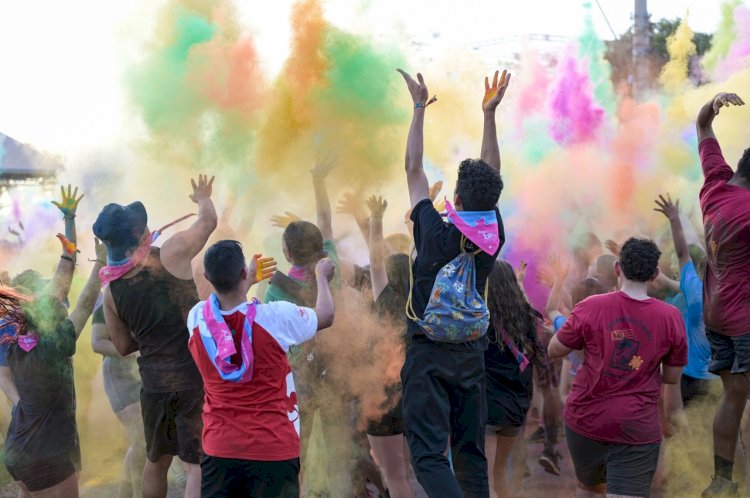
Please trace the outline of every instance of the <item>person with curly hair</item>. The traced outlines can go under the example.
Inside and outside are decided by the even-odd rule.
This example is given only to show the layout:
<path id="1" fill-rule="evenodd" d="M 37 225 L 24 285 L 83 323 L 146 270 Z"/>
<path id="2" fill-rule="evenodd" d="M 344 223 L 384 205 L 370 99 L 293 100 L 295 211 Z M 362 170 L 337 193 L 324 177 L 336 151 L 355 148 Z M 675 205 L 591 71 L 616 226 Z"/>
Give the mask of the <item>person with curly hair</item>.
<path id="1" fill-rule="evenodd" d="M 631 238 L 623 246 L 615 268 L 619 281 L 619 291 L 589 297 L 577 304 L 561 329 L 551 340 L 548 352 L 553 359 L 563 357 L 574 351 L 583 350 L 584 360 L 576 375 L 565 409 L 566 438 L 578 481 L 578 496 L 619 495 L 634 497 L 648 497 L 658 462 L 662 433 L 659 417 L 659 398 L 662 384 L 679 384 L 683 365 L 687 365 L 687 344 L 682 316 L 675 307 L 648 296 L 647 286 L 659 276 L 658 262 L 661 252 L 651 240 Z M 676 408 L 666 407 L 669 414 Z"/>

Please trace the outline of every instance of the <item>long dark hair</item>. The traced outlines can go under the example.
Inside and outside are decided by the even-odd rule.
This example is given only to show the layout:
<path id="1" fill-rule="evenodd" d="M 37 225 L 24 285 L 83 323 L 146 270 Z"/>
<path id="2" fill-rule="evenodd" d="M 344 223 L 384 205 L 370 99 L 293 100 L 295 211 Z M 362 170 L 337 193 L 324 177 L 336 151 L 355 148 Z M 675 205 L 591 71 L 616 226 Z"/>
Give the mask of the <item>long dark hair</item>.
<path id="1" fill-rule="evenodd" d="M 11 287 L 2 286 L 0 289 L 0 319 L 3 320 L 5 325 L 15 325 L 16 333 L 22 335 L 26 334 L 28 326 L 26 314 L 24 312 L 23 306 L 31 301 L 31 297 L 18 291 Z"/>
<path id="2" fill-rule="evenodd" d="M 506 262 L 497 260 L 488 278 L 488 288 L 487 303 L 490 314 L 491 325 L 495 332 L 494 337 L 490 336 L 491 341 L 503 350 L 504 346 L 501 334 L 503 330 L 507 333 L 514 343 L 528 353 L 536 353 L 535 327 L 538 315 L 533 309 L 526 298 L 523 291 L 518 283 L 512 266 Z"/>

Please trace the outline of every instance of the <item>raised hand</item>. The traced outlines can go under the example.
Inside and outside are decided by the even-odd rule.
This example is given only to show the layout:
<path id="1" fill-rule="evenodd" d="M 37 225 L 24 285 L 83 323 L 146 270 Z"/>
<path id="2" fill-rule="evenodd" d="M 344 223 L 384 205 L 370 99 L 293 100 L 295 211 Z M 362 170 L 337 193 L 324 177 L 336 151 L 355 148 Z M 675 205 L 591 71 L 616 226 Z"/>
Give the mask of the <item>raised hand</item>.
<path id="1" fill-rule="evenodd" d="M 56 237 L 60 240 L 62 247 L 64 253 L 71 255 L 81 252 L 77 248 L 76 244 L 70 241 L 64 234 L 58 233 Z"/>
<path id="2" fill-rule="evenodd" d="M 608 239 L 610 240 L 605 241 L 604 246 L 614 255 L 619 257 L 621 248 L 620 244 L 614 241 L 615 240 Z"/>
<path id="3" fill-rule="evenodd" d="M 52 202 L 62 213 L 65 219 L 71 219 L 75 217 L 76 211 L 80 201 L 84 196 L 84 194 L 77 198 L 78 190 L 77 186 L 73 191 L 70 184 L 68 185 L 67 194 L 64 186 L 61 186 L 61 202 L 53 201 Z"/>
<path id="4" fill-rule="evenodd" d="M 555 254 L 551 254 L 548 260 L 549 269 L 551 269 L 553 277 L 556 282 L 563 282 L 567 277 L 569 270 L 569 266 L 561 261 Z"/>
<path id="5" fill-rule="evenodd" d="M 95 251 L 96 259 L 95 261 L 100 263 L 106 266 L 107 256 L 106 245 L 97 238 L 94 239 L 95 247 Z"/>
<path id="6" fill-rule="evenodd" d="M 520 261 L 519 265 L 515 270 L 515 275 L 518 283 L 521 284 L 524 282 L 525 277 L 527 269 L 527 262 L 522 260 L 523 261 Z"/>
<path id="7" fill-rule="evenodd" d="M 381 219 L 387 207 L 387 201 L 378 195 L 378 197 L 374 196 L 369 197 L 367 201 L 367 205 L 370 210 L 372 217 Z"/>
<path id="8" fill-rule="evenodd" d="M 331 259 L 326 257 L 319 260 L 316 265 L 315 270 L 316 276 L 325 276 L 330 283 L 334 275 L 335 270 L 335 266 Z"/>
<path id="9" fill-rule="evenodd" d="M 485 76 L 485 94 L 482 103 L 482 107 L 484 111 L 491 111 L 495 110 L 502 100 L 509 85 L 511 77 L 511 74 L 506 71 L 508 70 L 503 70 L 502 75 L 498 80 L 499 71 L 495 71 L 492 84 L 490 86 L 489 79 Z"/>
<path id="10" fill-rule="evenodd" d="M 350 215 L 358 219 L 365 217 L 364 209 L 358 193 L 352 192 L 345 192 L 339 202 L 337 208 L 337 213 Z"/>
<path id="11" fill-rule="evenodd" d="M 547 266 L 542 266 L 537 272 L 536 277 L 536 281 L 541 285 L 550 289 L 554 284 L 555 279 L 554 274 L 551 269 Z"/>
<path id="12" fill-rule="evenodd" d="M 735 93 L 720 93 L 714 97 L 713 104 L 713 110 L 716 115 L 718 115 L 721 107 L 728 107 L 732 105 L 737 106 L 745 105 L 744 101 Z"/>
<path id="13" fill-rule="evenodd" d="M 276 260 L 272 257 L 263 258 L 261 254 L 254 254 L 248 267 L 248 274 L 251 280 L 251 285 L 253 285 L 267 279 L 271 278 L 276 270 L 277 264 Z"/>
<path id="14" fill-rule="evenodd" d="M 429 192 L 429 196 L 430 200 L 434 202 L 442 188 L 443 184 L 443 181 L 437 181 L 430 186 Z"/>
<path id="15" fill-rule="evenodd" d="M 300 221 L 302 219 L 300 217 L 286 210 L 283 215 L 275 215 L 271 216 L 270 220 L 273 226 L 279 228 L 285 229 L 287 226 L 296 221 Z"/>
<path id="16" fill-rule="evenodd" d="M 429 93 L 421 73 L 417 73 L 417 79 L 416 81 L 407 73 L 401 69 L 396 69 L 402 76 L 406 82 L 413 101 L 416 107 L 425 107 L 429 105 L 437 99 L 434 97 L 428 101 Z"/>
<path id="17" fill-rule="evenodd" d="M 334 155 L 324 159 L 319 158 L 312 169 L 311 172 L 314 179 L 322 179 L 326 178 L 331 171 L 338 165 L 338 161 L 337 156 Z"/>
<path id="18" fill-rule="evenodd" d="M 191 184 L 194 192 L 189 197 L 193 202 L 198 203 L 202 200 L 210 199 L 212 192 L 212 186 L 215 178 L 213 175 L 209 181 L 207 175 L 199 174 L 198 183 L 196 184 L 195 180 L 191 179 Z"/>
<path id="19" fill-rule="evenodd" d="M 653 209 L 663 214 L 671 221 L 673 221 L 679 218 L 680 211 L 679 206 L 679 199 L 674 202 L 672 200 L 670 194 L 668 194 L 666 199 L 661 195 L 659 195 L 659 199 L 656 199 L 655 202 L 658 207 Z"/>

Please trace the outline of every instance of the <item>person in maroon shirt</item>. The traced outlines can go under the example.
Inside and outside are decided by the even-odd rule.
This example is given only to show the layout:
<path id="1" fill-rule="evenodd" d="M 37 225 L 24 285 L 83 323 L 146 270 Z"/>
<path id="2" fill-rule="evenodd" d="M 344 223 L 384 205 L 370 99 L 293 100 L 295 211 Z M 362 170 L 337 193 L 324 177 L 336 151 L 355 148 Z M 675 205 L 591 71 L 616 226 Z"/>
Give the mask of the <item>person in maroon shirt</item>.
<path id="1" fill-rule="evenodd" d="M 561 329 L 551 340 L 548 350 L 550 358 L 561 358 L 576 350 L 583 350 L 584 360 L 578 371 L 565 407 L 566 438 L 579 484 L 579 495 L 594 496 L 606 493 L 610 496 L 648 497 L 658 461 L 662 433 L 659 421 L 659 397 L 662 384 L 676 384 L 680 382 L 682 367 L 687 364 L 687 344 L 683 319 L 677 308 L 648 296 L 647 287 L 659 274 L 658 263 L 661 252 L 651 240 L 630 238 L 623 246 L 615 270 L 622 290 L 590 297 L 577 304 Z"/>
<path id="2" fill-rule="evenodd" d="M 713 430 L 715 471 L 711 484 L 703 493 L 702 497 L 725 496 L 738 496 L 738 486 L 732 482 L 733 459 L 742 415 L 750 389 L 750 148 L 745 150 L 735 172 L 728 166 L 712 128 L 713 120 L 723 106 L 744 105 L 743 100 L 734 93 L 720 93 L 701 108 L 697 120 L 697 130 L 701 163 L 705 179 L 700 195 L 706 239 L 707 265 L 704 283 L 704 318 L 707 337 L 711 345 L 712 357 L 709 367 L 710 372 L 720 375 L 724 389 L 723 397 L 715 416 Z"/>

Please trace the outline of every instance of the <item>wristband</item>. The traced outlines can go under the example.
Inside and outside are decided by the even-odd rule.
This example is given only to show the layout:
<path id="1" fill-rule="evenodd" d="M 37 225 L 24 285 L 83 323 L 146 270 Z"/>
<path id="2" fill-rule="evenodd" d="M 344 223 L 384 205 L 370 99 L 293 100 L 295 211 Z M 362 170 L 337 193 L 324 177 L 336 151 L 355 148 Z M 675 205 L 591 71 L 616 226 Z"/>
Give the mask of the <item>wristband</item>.
<path id="1" fill-rule="evenodd" d="M 419 102 L 415 104 L 415 109 L 424 108 L 425 108 L 438 100 L 435 94 L 431 99 L 424 103 Z"/>
<path id="2" fill-rule="evenodd" d="M 97 263 L 103 266 L 107 266 L 107 264 L 106 262 L 99 259 L 88 259 L 88 261 L 92 262 Z"/>
<path id="3" fill-rule="evenodd" d="M 71 216 L 64 215 L 63 219 L 67 221 L 72 220 L 76 218 L 76 216 L 75 214 Z"/>
<path id="4" fill-rule="evenodd" d="M 70 262 L 75 264 L 75 260 L 70 256 L 66 255 L 63 255 L 62 254 L 61 259 L 65 260 L 70 261 Z"/>

